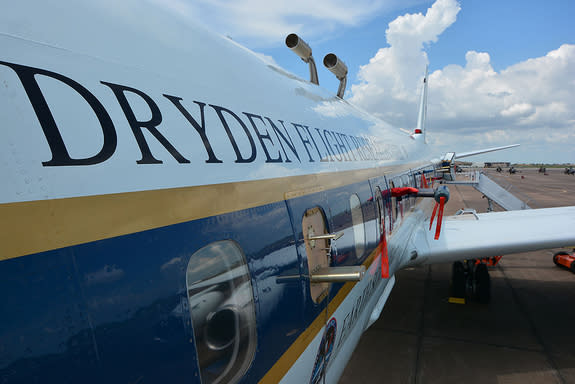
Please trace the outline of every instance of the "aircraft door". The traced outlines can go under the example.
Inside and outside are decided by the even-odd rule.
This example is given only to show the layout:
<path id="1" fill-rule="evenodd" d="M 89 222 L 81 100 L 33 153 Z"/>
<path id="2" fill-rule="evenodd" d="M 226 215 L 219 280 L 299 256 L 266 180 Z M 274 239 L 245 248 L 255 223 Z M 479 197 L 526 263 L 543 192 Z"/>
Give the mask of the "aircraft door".
<path id="1" fill-rule="evenodd" d="M 325 325 L 328 321 L 327 314 L 327 308 L 330 283 L 312 283 L 310 277 L 321 269 L 331 266 L 331 256 L 330 251 L 331 245 L 329 219 L 327 205 L 327 197 L 324 190 L 310 193 L 295 192 L 286 194 L 286 200 L 297 246 L 300 268 L 300 282 L 304 306 L 303 310 L 304 316 L 304 324 L 309 327 L 320 322 L 324 325 L 318 331 L 320 335 L 325 334 Z M 325 372 L 326 360 L 324 351 L 325 345 L 316 339 L 310 346 L 315 356 L 306 361 L 305 370 L 309 373 L 313 384 L 322 382 Z"/>
<path id="2" fill-rule="evenodd" d="M 328 283 L 312 284 L 309 277 L 315 272 L 322 268 L 330 266 L 329 250 L 330 246 L 329 233 L 329 218 L 327 214 L 326 193 L 322 190 L 311 193 L 307 191 L 288 192 L 286 201 L 297 247 L 300 269 L 300 280 L 304 294 L 304 316 L 308 319 L 315 319 L 325 307 L 325 300 L 327 293 Z"/>
<path id="3" fill-rule="evenodd" d="M 394 227 L 394 222 L 396 218 L 394 206 L 395 198 L 392 198 L 391 193 L 391 188 L 393 188 L 393 182 L 391 182 L 386 178 L 382 178 L 377 185 L 381 190 L 382 204 L 382 209 L 381 213 L 384 220 L 385 233 L 386 233 L 388 240 L 391 235 Z"/>
<path id="4" fill-rule="evenodd" d="M 381 238 L 385 235 L 385 225 L 386 221 L 385 214 L 385 209 L 381 190 L 379 186 L 375 186 L 375 199 L 377 214 L 377 221 L 378 237 Z"/>
<path id="5" fill-rule="evenodd" d="M 314 207 L 305 211 L 302 221 L 302 226 L 304 233 L 304 241 L 307 258 L 308 269 L 310 276 L 322 269 L 331 266 L 332 262 L 332 241 L 329 237 L 328 225 L 328 221 L 324 211 L 319 207 Z M 322 336 L 316 353 L 311 375 L 310 383 L 315 384 L 324 383 L 326 371 L 330 353 L 332 351 L 335 340 L 335 326 L 331 326 L 328 317 L 328 310 L 330 287 L 331 284 L 326 282 L 320 283 L 314 283 L 309 281 L 310 296 L 312 301 L 321 311 L 318 317 L 320 318 L 325 326 L 322 332 Z"/>
<path id="6" fill-rule="evenodd" d="M 330 266 L 330 240 L 325 236 L 329 234 L 327 227 L 327 220 L 324 211 L 319 207 L 314 207 L 305 211 L 302 221 L 303 238 L 304 242 L 308 273 L 311 275 L 319 270 Z M 329 283 L 310 283 L 310 294 L 312 301 L 316 304 L 321 303 L 328 294 Z"/>
<path id="7" fill-rule="evenodd" d="M 385 177 L 379 177 L 370 180 L 370 184 L 373 192 L 374 202 L 375 202 L 377 231 L 376 234 L 378 242 L 382 248 L 381 254 L 383 259 L 387 257 L 387 243 L 392 230 L 391 196 Z"/>

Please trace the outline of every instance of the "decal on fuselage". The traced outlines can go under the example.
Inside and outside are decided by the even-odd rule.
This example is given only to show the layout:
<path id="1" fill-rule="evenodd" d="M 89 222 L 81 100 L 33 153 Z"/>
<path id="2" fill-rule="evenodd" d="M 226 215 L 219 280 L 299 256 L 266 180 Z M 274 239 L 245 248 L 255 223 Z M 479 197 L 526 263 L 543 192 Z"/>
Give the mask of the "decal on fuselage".
<path id="1" fill-rule="evenodd" d="M 370 280 L 359 297 L 356 300 L 351 311 L 345 316 L 338 343 L 337 348 L 338 350 L 341 346 L 343 342 L 344 343 L 348 337 L 351 330 L 356 323 L 359 316 L 364 310 L 368 302 L 372 297 L 373 293 L 377 287 L 377 283 L 380 281 L 377 273 L 370 275 Z"/>
<path id="2" fill-rule="evenodd" d="M 337 322 L 334 316 L 328 323 L 325 329 L 318 351 L 310 380 L 310 384 L 318 384 L 325 375 L 328 363 L 334 348 L 337 331 Z"/>
<path id="3" fill-rule="evenodd" d="M 234 163 L 250 163 L 262 159 L 265 163 L 320 162 L 348 162 L 396 159 L 403 160 L 407 155 L 404 149 L 394 144 L 383 144 L 368 136 L 356 136 L 310 126 L 246 112 L 238 113 L 222 106 L 193 100 L 196 118 L 184 105 L 181 97 L 162 94 L 181 114 L 199 135 L 207 156 L 204 163 L 213 164 L 224 163 L 222 154 L 217 152 L 207 134 L 206 114 L 209 109 L 216 114 L 235 156 Z M 42 161 L 43 166 L 49 167 L 62 166 L 82 166 L 102 163 L 113 157 L 118 145 L 118 137 L 114 122 L 101 101 L 85 87 L 72 79 L 58 73 L 38 68 L 0 61 L 0 65 L 10 67 L 18 76 L 40 123 L 52 156 L 49 160 Z M 73 144 L 66 143 L 38 81 L 37 76 L 50 78 L 70 88 L 87 103 L 98 119 L 103 140 L 97 153 L 83 156 L 71 155 L 74 151 Z M 136 88 L 104 81 L 99 82 L 112 91 L 131 129 L 141 154 L 137 164 L 160 164 L 164 162 L 154 155 L 146 138 L 151 136 L 180 164 L 192 163 L 158 128 L 163 119 L 159 106 L 150 96 Z M 147 106 L 149 120 L 137 117 L 130 100 L 137 100 Z"/>

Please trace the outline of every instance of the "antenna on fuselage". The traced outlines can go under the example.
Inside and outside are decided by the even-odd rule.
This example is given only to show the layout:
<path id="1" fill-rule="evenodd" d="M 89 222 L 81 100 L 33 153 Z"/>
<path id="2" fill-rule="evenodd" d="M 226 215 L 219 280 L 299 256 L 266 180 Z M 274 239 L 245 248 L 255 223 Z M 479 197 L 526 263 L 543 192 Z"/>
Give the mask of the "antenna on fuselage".
<path id="1" fill-rule="evenodd" d="M 316 65 L 312 55 L 312 51 L 311 47 L 296 34 L 292 33 L 287 36 L 285 42 L 287 47 L 289 48 L 301 58 L 304 62 L 309 64 L 310 78 L 310 82 L 319 85 Z"/>
<path id="2" fill-rule="evenodd" d="M 428 75 L 428 66 L 426 66 L 426 70 L 425 75 L 423 82 L 423 87 L 421 95 L 417 125 L 414 131 L 413 136 L 423 134 L 425 139 L 425 132 L 424 128 L 427 112 L 427 97 Z"/>
<path id="3" fill-rule="evenodd" d="M 348 69 L 344 62 L 340 59 L 333 53 L 328 53 L 324 58 L 323 62 L 325 67 L 331 71 L 336 77 L 340 82 L 337 94 L 338 98 L 343 98 L 346 86 Z"/>

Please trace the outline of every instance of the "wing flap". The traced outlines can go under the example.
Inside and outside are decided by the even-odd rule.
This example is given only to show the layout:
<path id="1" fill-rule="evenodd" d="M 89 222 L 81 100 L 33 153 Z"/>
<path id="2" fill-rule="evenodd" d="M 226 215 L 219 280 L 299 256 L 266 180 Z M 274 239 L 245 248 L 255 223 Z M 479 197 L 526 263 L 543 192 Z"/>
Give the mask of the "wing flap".
<path id="1" fill-rule="evenodd" d="M 428 264 L 503 255 L 558 247 L 575 246 L 575 206 L 553 208 L 460 215 L 446 218 L 439 240 L 433 240 L 434 234 L 424 225 L 418 228 L 412 239 L 414 250 L 418 253 L 413 264 Z"/>

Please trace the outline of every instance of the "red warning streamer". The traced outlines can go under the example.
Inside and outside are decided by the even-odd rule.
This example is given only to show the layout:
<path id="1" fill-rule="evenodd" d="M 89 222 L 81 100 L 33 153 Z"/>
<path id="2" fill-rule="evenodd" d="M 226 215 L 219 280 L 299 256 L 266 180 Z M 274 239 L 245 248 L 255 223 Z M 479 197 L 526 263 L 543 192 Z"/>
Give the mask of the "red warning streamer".
<path id="1" fill-rule="evenodd" d="M 388 254 L 387 243 L 385 233 L 382 233 L 381 238 L 381 277 L 384 278 L 389 278 L 389 259 Z"/>
<path id="2" fill-rule="evenodd" d="M 433 239 L 438 240 L 440 236 L 442 222 L 444 206 L 445 204 L 445 197 L 440 197 L 440 202 L 435 204 L 430 221 L 429 230 L 431 230 L 432 226 L 436 213 L 438 215 L 435 235 Z M 438 214 L 437 212 L 439 207 L 439 211 Z"/>
<path id="3" fill-rule="evenodd" d="M 436 227 L 436 231 L 434 239 L 438 240 L 440 235 L 442 222 L 444 206 L 445 202 L 445 197 L 440 197 L 440 201 L 439 208 L 437 223 Z"/>
<path id="4" fill-rule="evenodd" d="M 406 195 L 413 194 L 417 195 L 419 191 L 417 188 L 409 187 L 397 187 L 391 189 L 391 196 L 394 197 L 402 197 Z"/>

